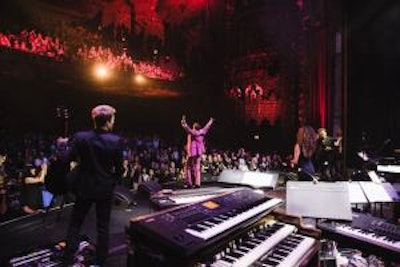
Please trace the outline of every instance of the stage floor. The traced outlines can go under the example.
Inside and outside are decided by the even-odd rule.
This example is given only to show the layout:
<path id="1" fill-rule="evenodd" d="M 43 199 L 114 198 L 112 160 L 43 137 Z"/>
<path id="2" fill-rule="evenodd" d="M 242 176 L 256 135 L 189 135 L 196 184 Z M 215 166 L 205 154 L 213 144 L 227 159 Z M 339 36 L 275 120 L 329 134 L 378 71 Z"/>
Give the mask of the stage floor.
<path id="1" fill-rule="evenodd" d="M 65 239 L 68 222 L 72 208 L 72 204 L 69 204 L 61 210 L 51 210 L 47 215 L 41 214 L 30 215 L 17 218 L 0 224 L 0 238 L 1 242 L 0 257 L 0 265 L 5 266 L 8 259 L 25 253 L 41 247 L 56 243 Z M 129 223 L 129 219 L 136 216 L 147 214 L 153 212 L 149 204 L 149 199 L 137 199 L 137 205 L 130 209 L 125 209 L 125 207 L 114 205 L 112 211 L 110 229 L 110 238 L 109 255 L 106 266 L 126 266 L 127 250 L 127 238 L 125 230 Z M 89 237 L 89 240 L 96 242 L 96 226 L 95 211 L 93 206 L 85 220 L 81 233 Z"/>

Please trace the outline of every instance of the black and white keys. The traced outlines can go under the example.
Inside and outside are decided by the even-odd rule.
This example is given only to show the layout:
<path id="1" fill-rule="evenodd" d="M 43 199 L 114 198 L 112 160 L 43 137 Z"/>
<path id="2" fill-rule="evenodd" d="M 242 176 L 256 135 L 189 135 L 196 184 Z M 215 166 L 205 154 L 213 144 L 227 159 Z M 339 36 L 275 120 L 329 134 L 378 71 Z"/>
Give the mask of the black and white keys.
<path id="1" fill-rule="evenodd" d="M 230 266 L 235 267 L 244 266 L 248 266 L 266 253 L 279 243 L 283 239 L 295 231 L 295 227 L 291 225 L 276 223 L 272 225 L 259 228 L 254 231 L 250 231 L 247 235 L 240 239 L 216 256 L 217 260 L 210 266 L 215 267 L 221 267 Z"/>
<path id="2" fill-rule="evenodd" d="M 316 240 L 312 238 L 296 234 L 291 234 L 271 250 L 269 253 L 254 264 L 255 266 L 270 267 L 294 267 L 300 265 L 304 256 L 310 251 L 315 244 Z"/>
<path id="3" fill-rule="evenodd" d="M 225 249 L 214 256 L 214 262 L 209 266 L 216 267 L 272 266 L 297 266 L 303 256 L 307 254 L 317 241 L 315 239 L 295 234 L 296 228 L 292 225 L 280 223 L 275 223 L 271 225 L 264 225 L 250 231 L 238 239 L 231 242 Z"/>
<path id="4" fill-rule="evenodd" d="M 282 203 L 282 199 L 276 199 L 274 198 L 245 208 L 235 209 L 229 211 L 193 225 L 189 225 L 184 231 L 189 234 L 205 240 L 207 240 L 237 225 L 239 225 L 249 219 L 273 208 Z"/>
<path id="5" fill-rule="evenodd" d="M 384 248 L 386 248 L 392 251 L 394 251 L 400 254 L 400 240 L 388 236 L 380 235 L 371 231 L 366 230 L 353 227 L 348 225 L 343 224 L 341 225 L 337 225 L 336 227 L 336 231 L 344 235 L 358 239 L 364 241 L 364 242 L 374 244 Z"/>

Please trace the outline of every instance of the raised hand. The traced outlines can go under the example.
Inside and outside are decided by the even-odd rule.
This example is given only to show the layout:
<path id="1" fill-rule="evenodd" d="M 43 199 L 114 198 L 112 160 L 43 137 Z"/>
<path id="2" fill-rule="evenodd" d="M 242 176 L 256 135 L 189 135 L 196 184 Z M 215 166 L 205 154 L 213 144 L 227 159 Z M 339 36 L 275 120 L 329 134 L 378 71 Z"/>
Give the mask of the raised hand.
<path id="1" fill-rule="evenodd" d="M 186 124 L 186 116 L 184 115 L 182 115 L 181 124 L 184 125 Z"/>

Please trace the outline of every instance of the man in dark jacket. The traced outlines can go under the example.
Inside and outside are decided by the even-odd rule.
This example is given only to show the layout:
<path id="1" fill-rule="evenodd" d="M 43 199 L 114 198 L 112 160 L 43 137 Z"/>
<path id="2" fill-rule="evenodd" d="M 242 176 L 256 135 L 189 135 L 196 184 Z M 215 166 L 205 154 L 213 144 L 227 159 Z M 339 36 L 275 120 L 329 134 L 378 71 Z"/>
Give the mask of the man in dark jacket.
<path id="1" fill-rule="evenodd" d="M 96 209 L 97 233 L 96 260 L 95 265 L 102 265 L 107 257 L 109 237 L 109 228 L 112 202 L 113 190 L 117 181 L 121 176 L 123 171 L 122 164 L 123 160 L 122 145 L 121 138 L 115 134 L 111 133 L 113 129 L 116 111 L 113 107 L 106 105 L 99 105 L 92 109 L 91 116 L 92 116 L 94 129 L 89 131 L 79 132 L 75 134 L 68 147 L 70 147 L 65 156 L 68 161 L 74 161 L 78 163 L 76 174 L 75 189 L 76 199 L 67 233 L 67 244 L 65 256 L 66 263 L 73 263 L 74 254 L 78 246 L 80 229 L 91 206 L 95 203 Z M 66 143 L 66 139 L 58 139 L 58 144 Z"/>

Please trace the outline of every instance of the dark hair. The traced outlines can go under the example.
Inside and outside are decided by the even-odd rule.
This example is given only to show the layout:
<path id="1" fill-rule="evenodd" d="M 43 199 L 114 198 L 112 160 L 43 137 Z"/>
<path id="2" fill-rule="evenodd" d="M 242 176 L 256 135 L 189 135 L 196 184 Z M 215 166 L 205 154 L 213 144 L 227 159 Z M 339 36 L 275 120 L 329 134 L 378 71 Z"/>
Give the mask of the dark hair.
<path id="1" fill-rule="evenodd" d="M 35 175 L 38 175 L 40 173 L 41 169 L 40 167 L 34 166 L 33 164 L 29 164 L 25 166 L 23 171 L 24 177 L 28 177 L 32 176 L 31 171 L 31 170 L 35 170 Z"/>
<path id="2" fill-rule="evenodd" d="M 306 158 L 311 158 L 313 155 L 315 151 L 316 147 L 316 135 L 317 137 L 315 130 L 310 126 L 304 126 L 300 128 L 297 134 L 297 142 L 300 146 L 303 154 Z"/>
<path id="3" fill-rule="evenodd" d="M 193 124 L 193 128 L 196 130 L 200 130 L 201 129 L 201 125 L 197 122 L 194 122 Z"/>

